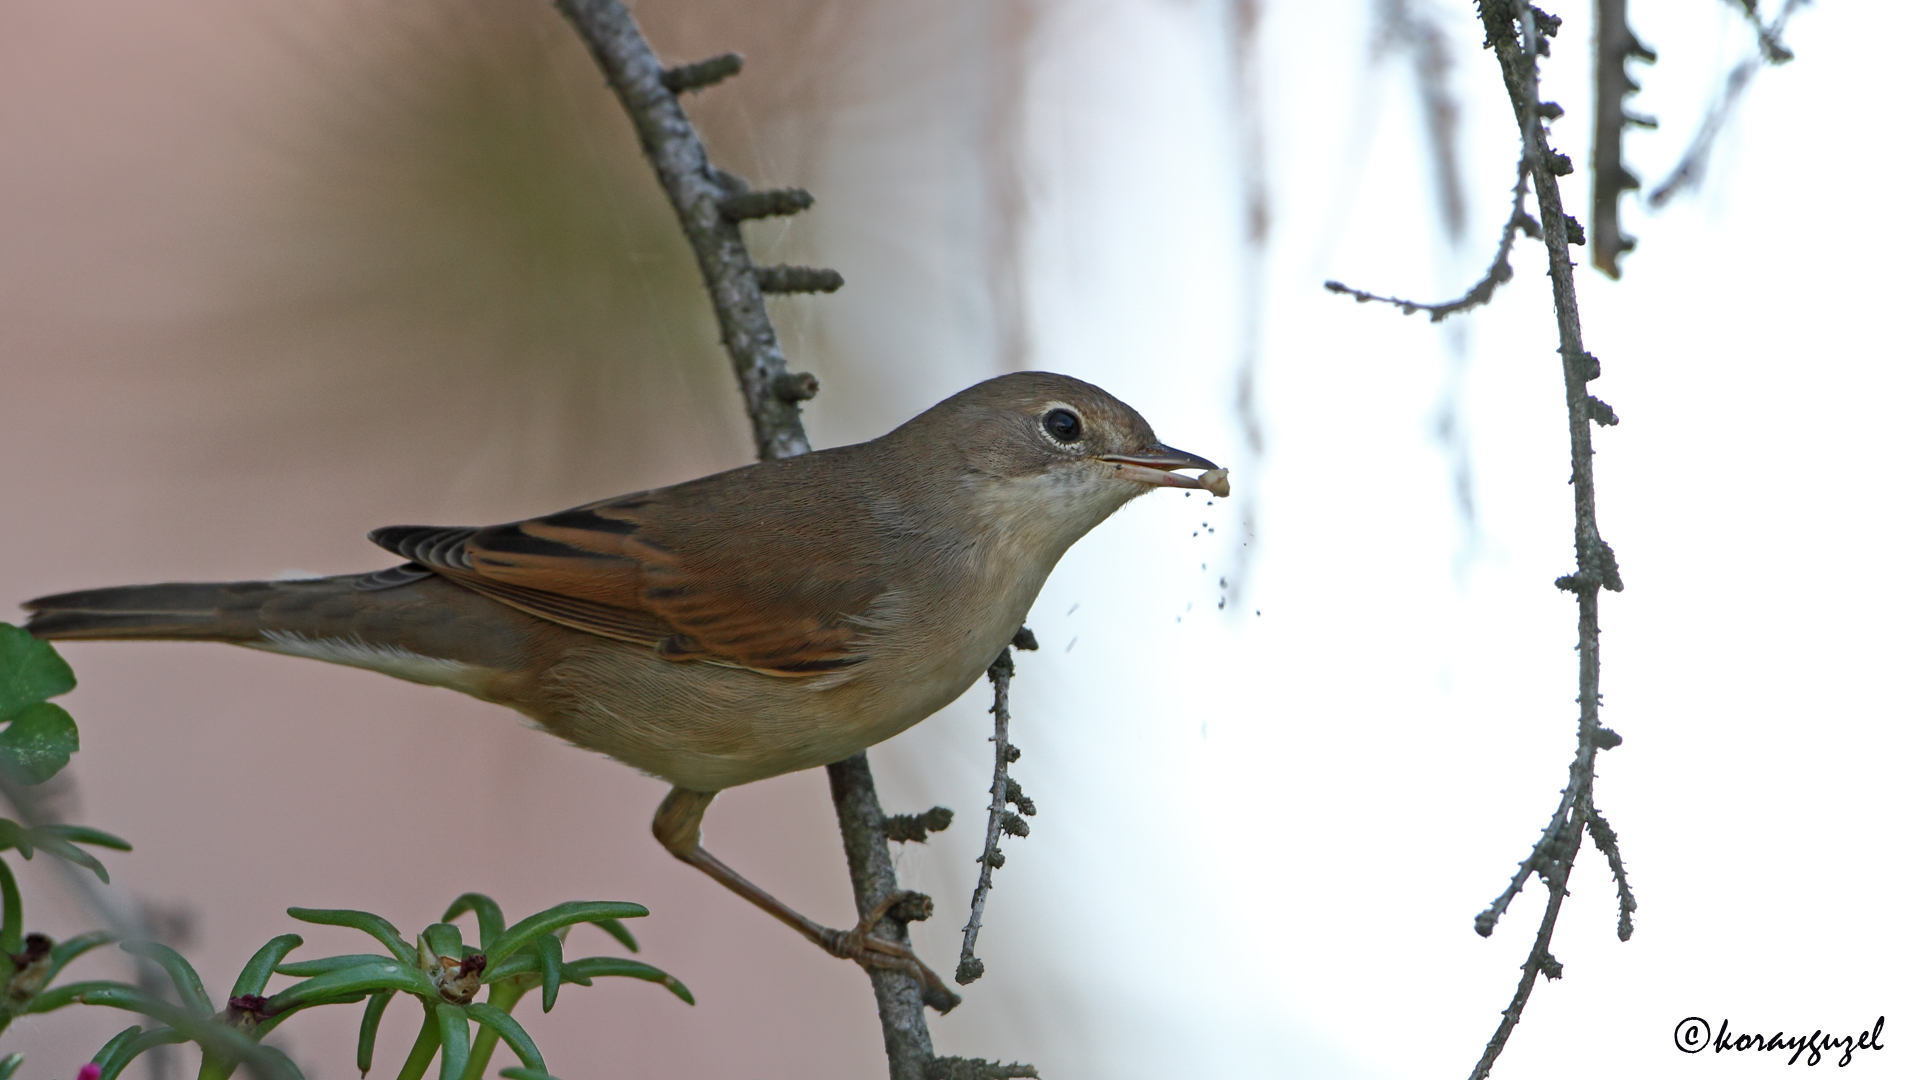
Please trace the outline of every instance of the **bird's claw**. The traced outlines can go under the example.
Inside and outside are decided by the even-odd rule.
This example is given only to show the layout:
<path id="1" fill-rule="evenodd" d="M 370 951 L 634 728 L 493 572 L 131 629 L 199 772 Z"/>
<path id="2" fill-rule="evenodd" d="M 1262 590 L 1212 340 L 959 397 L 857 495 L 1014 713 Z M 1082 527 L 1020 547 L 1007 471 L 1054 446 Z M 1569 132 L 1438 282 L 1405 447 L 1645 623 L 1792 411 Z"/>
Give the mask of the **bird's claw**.
<path id="1" fill-rule="evenodd" d="M 896 892 L 868 911 L 853 930 L 824 930 L 821 943 L 823 948 L 835 957 L 852 960 L 864 968 L 902 971 L 914 977 L 920 987 L 924 1003 L 944 1015 L 960 1003 L 960 996 L 947 988 L 937 974 L 916 956 L 908 945 L 878 937 L 874 932 L 878 924 L 902 902 L 925 901 L 918 893 Z"/>

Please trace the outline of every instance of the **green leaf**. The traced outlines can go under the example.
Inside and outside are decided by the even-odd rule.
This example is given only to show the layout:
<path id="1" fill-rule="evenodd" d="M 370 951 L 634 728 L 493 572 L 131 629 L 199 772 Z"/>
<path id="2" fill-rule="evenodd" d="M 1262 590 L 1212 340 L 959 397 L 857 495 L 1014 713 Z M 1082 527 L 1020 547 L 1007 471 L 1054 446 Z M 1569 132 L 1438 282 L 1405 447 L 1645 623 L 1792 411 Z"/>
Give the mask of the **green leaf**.
<path id="1" fill-rule="evenodd" d="M 638 953 L 641 949 L 634 935 L 621 923 L 614 919 L 594 920 L 592 924 L 602 929 L 613 937 L 629 951 Z"/>
<path id="2" fill-rule="evenodd" d="M 113 1080 L 142 1053 L 157 1046 L 189 1042 L 188 1036 L 170 1028 L 144 1029 L 137 1025 L 128 1029 L 107 1044 L 92 1060 L 101 1067 L 101 1080 Z"/>
<path id="3" fill-rule="evenodd" d="M 285 934 L 273 938 L 250 958 L 237 979 L 230 996 L 235 997 L 261 994 L 276 967 L 287 954 L 303 944 L 303 938 L 294 934 Z"/>
<path id="4" fill-rule="evenodd" d="M 0 721 L 24 707 L 71 691 L 77 685 L 72 670 L 51 645 L 36 639 L 24 629 L 0 622 Z"/>
<path id="5" fill-rule="evenodd" d="M 429 925 L 422 934 L 431 950 L 437 956 L 460 960 L 463 955 L 463 941 L 459 928 L 449 923 L 442 922 Z"/>
<path id="6" fill-rule="evenodd" d="M 52 836 L 73 843 L 83 843 L 123 851 L 132 851 L 132 845 L 123 839 L 100 830 L 82 826 L 59 824 L 51 824 L 38 827 L 35 831 L 42 836 Z"/>
<path id="7" fill-rule="evenodd" d="M 168 946 L 152 941 L 129 941 L 120 945 L 123 951 L 156 962 L 167 972 L 183 1005 L 194 1015 L 204 1018 L 213 1014 L 213 1006 L 199 976 L 183 956 Z"/>
<path id="8" fill-rule="evenodd" d="M 501 1070 L 499 1075 L 507 1080 L 559 1080 L 543 1071 L 520 1067 L 510 1067 Z"/>
<path id="9" fill-rule="evenodd" d="M 302 981 L 272 996 L 267 1003 L 267 1011 L 277 1013 L 298 1007 L 387 990 L 400 990 L 437 1000 L 438 992 L 430 977 L 416 968 L 396 961 L 384 959 L 378 962 L 339 970 Z"/>
<path id="10" fill-rule="evenodd" d="M 103 864 L 91 854 L 60 837 L 48 834 L 45 829 L 32 831 L 34 842 L 42 849 L 68 861 L 90 870 L 105 884 L 110 883 L 108 874 Z"/>
<path id="11" fill-rule="evenodd" d="M 19 848 L 24 859 L 30 860 L 33 856 L 34 837 L 31 831 L 17 822 L 10 819 L 0 818 L 0 851 L 12 848 Z"/>
<path id="12" fill-rule="evenodd" d="M 436 1011 L 429 1002 L 424 1009 L 423 1022 L 417 1037 L 401 1069 L 395 1080 L 421 1080 L 429 1064 L 441 1045 Z"/>
<path id="13" fill-rule="evenodd" d="M 11 723 L 0 734 L 0 771 L 20 783 L 32 785 L 46 781 L 63 769 L 79 747 L 78 730 L 73 718 L 60 706 L 45 702 L 26 705 L 14 713 Z"/>
<path id="14" fill-rule="evenodd" d="M 540 935 L 580 922 L 593 922 L 605 919 L 643 917 L 648 914 L 646 908 L 634 903 L 599 901 L 577 901 L 560 904 L 524 919 L 505 930 L 489 952 L 489 961 L 504 960 L 528 945 Z"/>
<path id="15" fill-rule="evenodd" d="M 0 952 L 9 955 L 19 954 L 23 949 L 23 911 L 21 898 L 14 876 L 4 860 L 0 860 Z"/>
<path id="16" fill-rule="evenodd" d="M 442 917 L 441 921 L 450 923 L 461 914 L 471 911 L 475 914 L 478 922 L 480 949 L 486 953 L 505 928 L 504 916 L 498 904 L 488 896 L 470 891 L 457 898 Z"/>
<path id="17" fill-rule="evenodd" d="M 693 995 L 678 979 L 655 967 L 638 961 L 609 957 L 594 957 L 571 962 L 565 966 L 570 975 L 587 978 L 602 976 L 629 977 L 660 984 L 690 1005 L 695 1003 Z"/>
<path id="18" fill-rule="evenodd" d="M 276 965 L 274 971 L 279 974 L 302 978 L 326 974 L 334 971 L 371 964 L 393 963 L 392 957 L 376 954 L 347 954 L 338 956 Z"/>
<path id="19" fill-rule="evenodd" d="M 552 934 L 544 934 L 535 940 L 535 950 L 542 974 L 542 1002 L 543 1012 L 551 1012 L 556 1002 L 563 975 L 562 946 L 558 938 Z"/>
<path id="20" fill-rule="evenodd" d="M 372 1060 L 378 1029 L 385 1010 L 395 996 L 392 991 L 382 991 L 369 996 L 360 1026 L 356 1062 L 363 1079 L 372 1068 Z"/>
<path id="21" fill-rule="evenodd" d="M 348 909 L 309 909 L 296 907 L 287 909 L 288 915 L 297 920 L 316 924 L 344 926 L 361 930 L 378 939 L 397 958 L 410 966 L 417 959 L 417 950 L 406 942 L 395 927 L 385 919 L 371 913 Z"/>
<path id="22" fill-rule="evenodd" d="M 50 967 L 47 977 L 49 981 L 73 960 L 93 949 L 116 940 L 116 936 L 107 931 L 90 931 L 76 936 L 56 945 L 50 955 Z"/>
<path id="23" fill-rule="evenodd" d="M 4 1059 L 0 1059 L 0 1080 L 10 1080 L 24 1060 L 24 1055 L 18 1052 L 7 1055 Z"/>
<path id="24" fill-rule="evenodd" d="M 494 1031 L 514 1052 L 528 1068 L 545 1071 L 544 1061 L 537 1047 L 523 1027 L 505 1011 L 486 1003 L 474 1002 L 465 1007 L 468 1016 L 476 1022 Z"/>
<path id="25" fill-rule="evenodd" d="M 440 1080 L 459 1080 L 466 1067 L 470 1051 L 471 1035 L 467 1013 L 462 1007 L 441 1001 L 434 1007 L 441 1044 Z"/>

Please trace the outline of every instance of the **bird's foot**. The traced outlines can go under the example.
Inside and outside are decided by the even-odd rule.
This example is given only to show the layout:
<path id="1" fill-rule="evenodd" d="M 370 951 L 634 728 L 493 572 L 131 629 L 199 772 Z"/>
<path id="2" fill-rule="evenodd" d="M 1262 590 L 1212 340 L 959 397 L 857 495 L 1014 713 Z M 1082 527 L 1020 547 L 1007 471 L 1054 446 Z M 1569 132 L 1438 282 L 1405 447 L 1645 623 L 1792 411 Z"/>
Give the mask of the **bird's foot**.
<path id="1" fill-rule="evenodd" d="M 864 968 L 902 971 L 914 977 L 920 987 L 924 1003 L 944 1015 L 960 1003 L 960 996 L 947 988 L 937 974 L 916 956 L 908 945 L 877 936 L 874 931 L 881 921 L 898 908 L 902 917 L 909 921 L 923 920 L 931 914 L 932 901 L 923 894 L 898 890 L 866 913 L 855 928 L 850 930 L 824 930 L 819 944 L 831 955 L 856 962 Z"/>

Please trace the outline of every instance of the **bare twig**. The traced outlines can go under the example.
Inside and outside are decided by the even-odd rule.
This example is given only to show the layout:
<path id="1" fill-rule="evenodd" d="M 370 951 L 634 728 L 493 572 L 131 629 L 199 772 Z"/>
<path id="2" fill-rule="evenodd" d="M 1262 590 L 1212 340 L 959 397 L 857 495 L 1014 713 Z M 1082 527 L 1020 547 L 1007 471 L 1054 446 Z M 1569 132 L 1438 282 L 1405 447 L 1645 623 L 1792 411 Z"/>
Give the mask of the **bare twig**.
<path id="1" fill-rule="evenodd" d="M 1718 134 L 1742 98 L 1753 77 L 1764 64 L 1778 65 L 1793 59 L 1793 54 L 1779 42 L 1788 21 L 1805 0 L 1786 0 L 1771 24 L 1761 24 L 1752 3 L 1740 3 L 1757 28 L 1760 46 L 1757 54 L 1744 60 L 1730 71 L 1721 92 L 1702 120 L 1700 128 L 1672 172 L 1653 189 L 1647 201 L 1655 209 L 1661 208 L 1679 193 L 1697 187 L 1704 176 L 1707 163 Z"/>
<path id="2" fill-rule="evenodd" d="M 1510 256 L 1517 235 L 1522 232 L 1537 239 L 1542 235 L 1539 224 L 1524 208 L 1529 168 L 1524 156 L 1517 167 L 1516 181 L 1512 190 L 1512 206 L 1509 217 L 1503 227 L 1495 256 L 1482 278 L 1460 298 L 1442 303 L 1426 303 L 1385 296 L 1354 288 L 1333 280 L 1325 281 L 1324 286 L 1328 291 L 1354 297 L 1357 303 L 1382 302 L 1397 306 L 1405 315 L 1423 311 L 1436 323 L 1451 315 L 1487 304 L 1498 287 L 1513 277 Z"/>
<path id="3" fill-rule="evenodd" d="M 1535 186 L 1548 253 L 1569 419 L 1574 495 L 1576 572 L 1559 578 L 1555 585 L 1577 596 L 1580 712 L 1577 748 L 1562 799 L 1541 838 L 1504 892 L 1475 922 L 1476 931 L 1488 936 L 1511 900 L 1533 874 L 1543 877 L 1550 898 L 1516 993 L 1472 1074 L 1474 1080 L 1486 1078 L 1520 1018 L 1539 975 L 1557 979 L 1563 970 L 1549 949 L 1575 855 L 1586 832 L 1591 828 L 1616 872 L 1621 901 L 1623 939 L 1629 932 L 1632 903 L 1614 835 L 1593 806 L 1594 761 L 1598 751 L 1619 745 L 1619 736 L 1600 726 L 1598 595 L 1601 590 L 1619 591 L 1623 587 L 1614 557 L 1597 528 L 1592 462 L 1592 423 L 1618 422 L 1611 409 L 1590 394 L 1587 385 L 1600 374 L 1598 361 L 1584 349 L 1573 280 L 1568 217 L 1563 213 L 1557 177 L 1570 170 L 1570 162 L 1547 145 L 1537 87 L 1541 35 L 1557 30 L 1558 20 L 1534 7 L 1503 0 L 1480 0 L 1480 12 L 1489 45 L 1498 57 Z"/>
<path id="4" fill-rule="evenodd" d="M 1614 279 L 1620 278 L 1619 257 L 1634 249 L 1637 240 L 1621 232 L 1619 225 L 1619 201 L 1626 191 L 1639 189 L 1640 181 L 1623 161 L 1623 138 L 1627 124 L 1650 128 L 1657 126 L 1652 118 L 1627 111 L 1624 99 L 1641 89 L 1627 71 L 1630 58 L 1651 63 L 1657 58 L 1628 28 L 1626 0 L 1597 0 L 1596 9 L 1595 113 L 1592 196 L 1593 266 Z"/>
<path id="5" fill-rule="evenodd" d="M 970 914 L 963 930 L 963 941 L 955 978 L 963 986 L 981 977 L 985 966 L 974 954 L 994 870 L 1004 865 L 1004 855 L 998 848 L 1003 833 L 1025 836 L 1029 830 L 1024 818 L 1037 812 L 1033 802 L 1008 775 L 1009 766 L 1019 758 L 1021 752 L 1009 743 L 1009 685 L 1014 671 L 1012 649 L 1031 650 L 1039 648 L 1031 630 L 1022 627 L 1010 647 L 1004 649 L 987 671 L 994 690 L 993 706 L 995 758 L 986 836 L 978 884 L 972 896 Z M 1008 810 L 1010 801 L 1016 809 Z"/>
<path id="6" fill-rule="evenodd" d="M 712 166 L 703 143 L 664 78 L 665 72 L 624 5 L 615 0 L 557 0 L 557 7 L 575 26 L 636 126 L 644 150 L 674 208 L 698 262 L 752 420 L 758 454 L 762 460 L 793 457 L 811 450 L 796 403 L 773 390 L 788 368 L 765 307 L 761 281 L 735 220 L 725 208 L 746 193 L 743 183 Z M 701 79 L 722 78 L 738 69 L 737 57 L 732 63 L 711 61 L 674 70 L 687 73 L 688 86 Z"/>
<path id="7" fill-rule="evenodd" d="M 790 213 L 805 207 L 797 192 L 778 192 L 755 201 L 741 181 L 713 167 L 700 139 L 676 98 L 675 91 L 710 84 L 740 69 L 739 58 L 729 56 L 673 70 L 673 86 L 621 0 L 556 0 L 558 7 L 580 33 L 635 124 L 643 146 L 694 250 L 746 403 L 761 461 L 792 457 L 811 450 L 797 405 L 819 389 L 812 376 L 788 372 L 762 297 L 768 286 L 819 288 L 837 287 L 838 274 L 815 270 L 807 280 L 789 280 L 756 267 L 739 232 L 738 221 L 767 213 Z M 871 932 L 881 939 L 908 945 L 907 924 L 891 901 L 901 896 L 888 846 L 887 817 L 878 800 L 865 753 L 827 767 L 858 910 L 871 911 L 886 903 L 889 914 L 878 919 Z M 876 966 L 868 968 L 876 999 L 892 1080 L 927 1080 L 936 1061 L 923 1011 L 927 1004 L 946 1012 L 959 1000 L 924 1001 L 921 984 L 909 972 Z"/>

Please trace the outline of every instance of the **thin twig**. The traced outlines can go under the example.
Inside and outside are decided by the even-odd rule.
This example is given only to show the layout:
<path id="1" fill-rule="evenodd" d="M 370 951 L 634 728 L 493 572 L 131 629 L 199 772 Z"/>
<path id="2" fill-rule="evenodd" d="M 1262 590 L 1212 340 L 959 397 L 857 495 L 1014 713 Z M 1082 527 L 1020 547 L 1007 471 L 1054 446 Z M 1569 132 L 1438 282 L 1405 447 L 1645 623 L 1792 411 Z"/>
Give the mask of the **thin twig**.
<path id="1" fill-rule="evenodd" d="M 1600 364 L 1583 346 L 1569 247 L 1571 219 L 1563 212 L 1557 177 L 1571 170 L 1571 162 L 1548 147 L 1538 95 L 1538 45 L 1541 33 L 1557 28 L 1558 20 L 1531 6 L 1500 0 L 1480 0 L 1480 12 L 1488 42 L 1498 58 L 1534 182 L 1548 254 L 1569 420 L 1577 571 L 1556 580 L 1556 585 L 1578 597 L 1579 709 L 1578 744 L 1561 801 L 1541 839 L 1501 897 L 1476 920 L 1476 930 L 1487 936 L 1519 888 L 1536 872 L 1545 880 L 1550 897 L 1516 993 L 1471 1077 L 1485 1080 L 1519 1020 L 1539 975 L 1558 978 L 1562 967 L 1549 950 L 1575 855 L 1589 828 L 1607 852 L 1619 885 L 1622 939 L 1629 935 L 1632 903 L 1613 831 L 1601 819 L 1593 803 L 1594 765 L 1598 751 L 1619 745 L 1620 737 L 1600 724 L 1598 596 L 1601 590 L 1618 591 L 1623 588 L 1614 555 L 1598 531 L 1592 465 L 1592 424 L 1618 422 L 1613 410 L 1589 393 L 1589 383 L 1600 376 Z"/>
<path id="2" fill-rule="evenodd" d="M 973 894 L 955 978 L 963 986 L 979 978 L 984 973 L 984 964 L 973 953 L 982 924 L 987 896 L 992 886 L 992 871 L 1005 864 L 998 843 L 1005 832 L 1024 837 L 1029 829 L 1022 816 L 1032 816 L 1036 810 L 1032 801 L 1008 775 L 1009 766 L 1020 757 L 1020 751 L 1009 743 L 1009 688 L 1014 669 L 1011 649 L 1033 650 L 1038 647 L 1030 630 L 1023 627 L 1009 647 L 1004 649 L 987 670 L 994 692 L 993 706 L 995 758 L 986 836 L 978 884 Z M 1008 811 L 1009 801 L 1018 809 Z"/>
<path id="3" fill-rule="evenodd" d="M 1540 226 L 1524 208 L 1529 168 L 1524 155 L 1517 167 L 1509 217 L 1504 225 L 1494 258 L 1483 277 L 1459 299 L 1440 303 L 1426 303 L 1385 296 L 1354 288 L 1332 279 L 1323 283 L 1328 291 L 1354 297 L 1357 303 L 1384 302 L 1399 308 L 1403 313 L 1428 312 L 1431 322 L 1437 323 L 1448 316 L 1489 303 L 1496 289 L 1513 277 L 1510 256 L 1517 235 L 1522 232 L 1537 239 L 1541 236 Z"/>
<path id="4" fill-rule="evenodd" d="M 798 197 L 769 198 L 750 205 L 741 201 L 746 185 L 711 165 L 704 145 L 663 77 L 663 70 L 625 6 L 617 0 L 556 0 L 557 6 L 579 32 L 635 124 L 642 146 L 673 206 L 699 264 L 746 403 L 761 461 L 797 456 L 811 450 L 797 405 L 818 388 L 811 376 L 789 372 L 764 304 L 762 283 L 733 216 L 749 209 L 802 210 Z M 877 798 L 865 753 L 828 766 L 829 781 L 841 828 L 858 910 L 869 911 L 899 893 L 886 832 L 887 818 Z M 892 1080 L 925 1080 L 936 1061 L 923 1010 L 928 1003 L 945 1011 L 958 1001 L 924 1002 L 920 983 L 908 972 L 875 966 L 869 968 Z M 684 69 L 687 85 L 706 84 L 739 69 L 737 59 Z M 906 921 L 891 914 L 878 920 L 872 932 L 883 939 L 909 945 Z"/>
<path id="5" fill-rule="evenodd" d="M 1742 98 L 1753 77 L 1764 64 L 1778 65 L 1793 59 L 1793 54 L 1779 43 L 1787 21 L 1805 0 L 1786 0 L 1771 24 L 1760 26 L 1756 12 L 1742 4 L 1759 31 L 1760 48 L 1757 54 L 1744 60 L 1730 71 L 1723 89 L 1704 118 L 1698 131 L 1672 172 L 1652 190 L 1647 201 L 1652 208 L 1659 209 L 1679 193 L 1696 187 L 1704 177 L 1707 162 L 1718 134 Z"/>
<path id="6" fill-rule="evenodd" d="M 1644 45 L 1630 29 L 1627 20 L 1627 0 L 1598 0 L 1595 6 L 1594 126 L 1591 219 L 1593 237 L 1592 266 L 1616 280 L 1621 276 L 1620 257 L 1633 250 L 1638 242 L 1620 229 L 1619 202 L 1626 191 L 1639 189 L 1640 179 L 1625 165 L 1623 147 L 1626 126 L 1656 127 L 1654 118 L 1628 111 L 1625 100 L 1641 89 L 1628 69 L 1629 61 L 1655 62 L 1656 54 Z"/>

